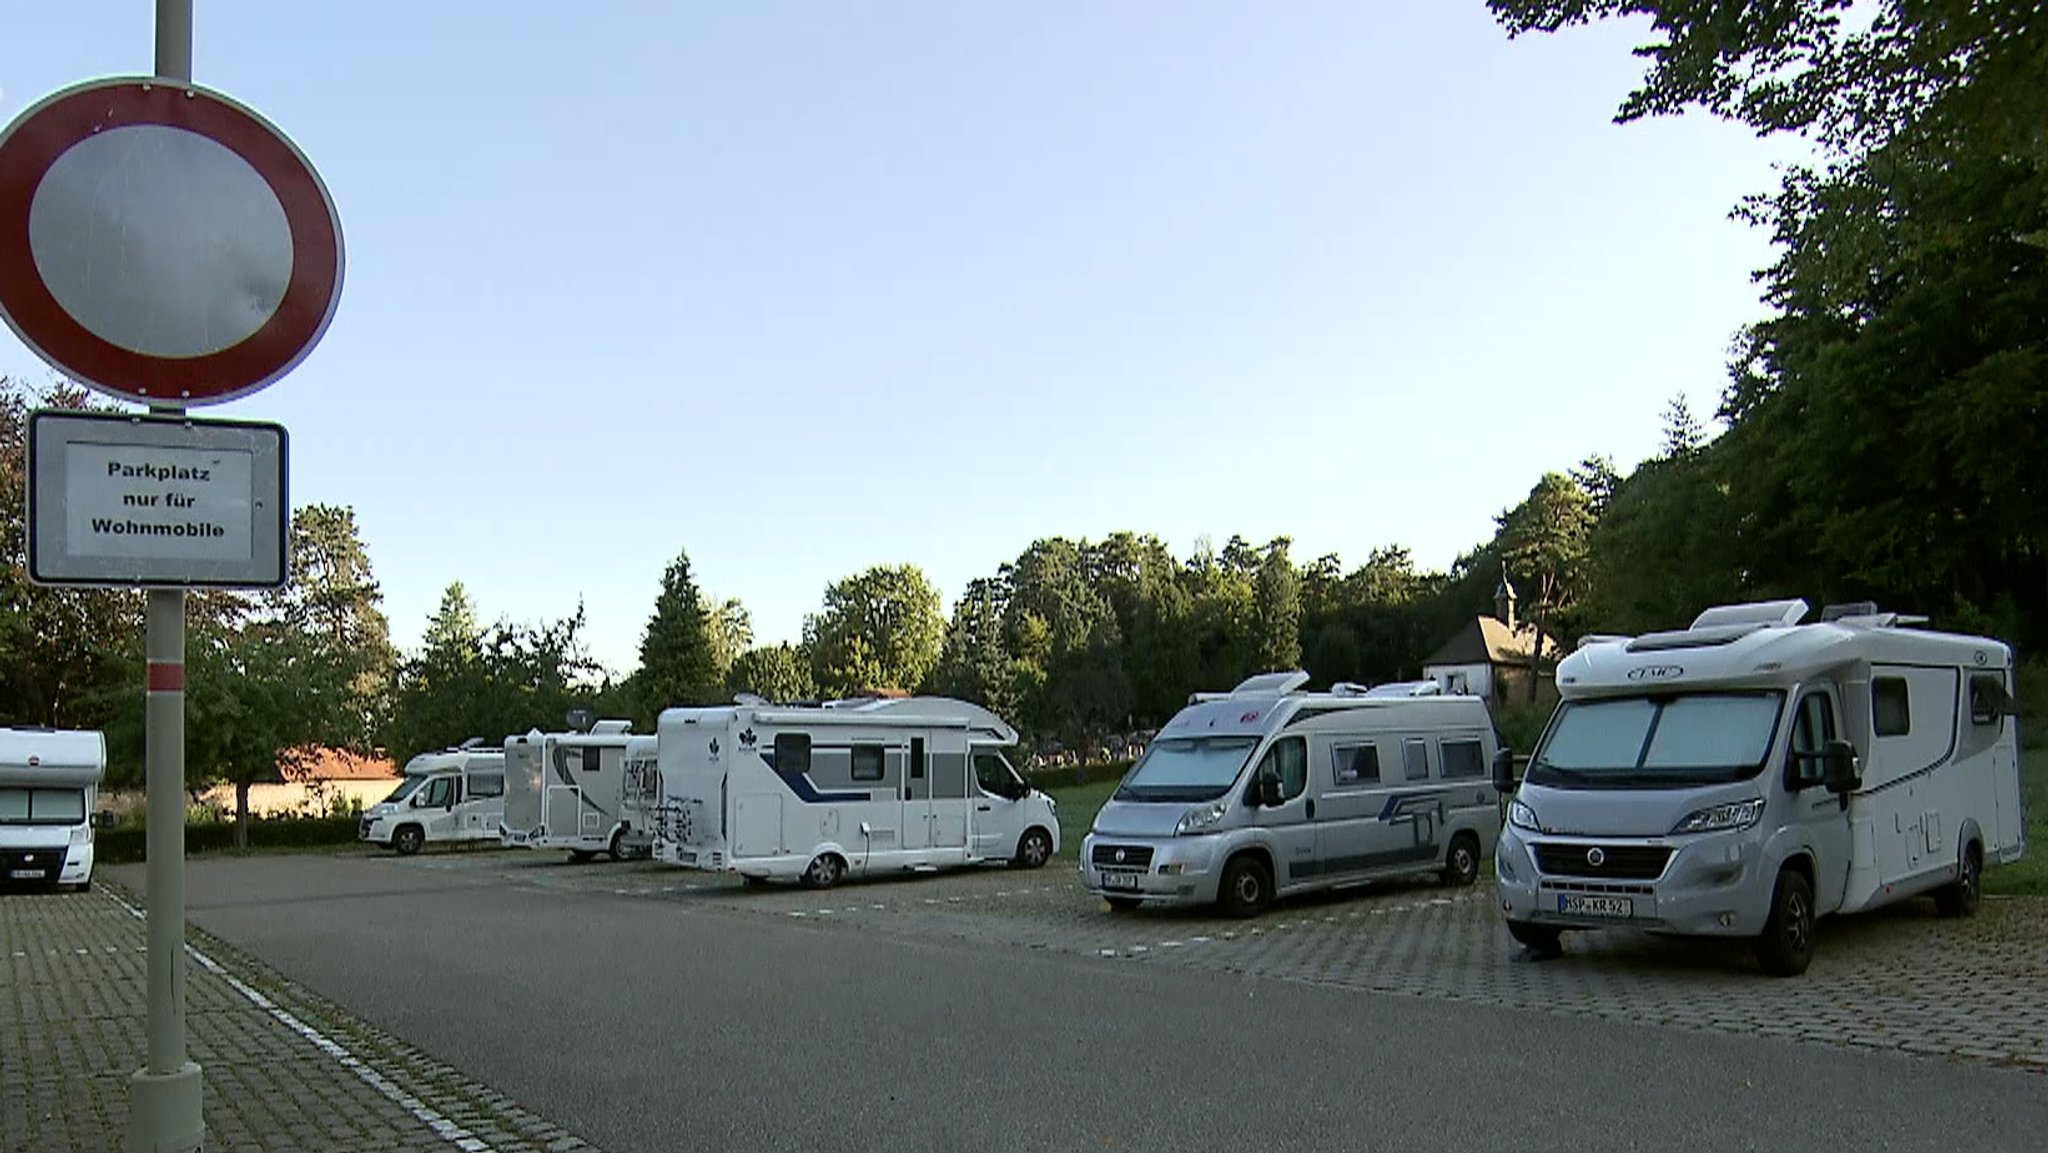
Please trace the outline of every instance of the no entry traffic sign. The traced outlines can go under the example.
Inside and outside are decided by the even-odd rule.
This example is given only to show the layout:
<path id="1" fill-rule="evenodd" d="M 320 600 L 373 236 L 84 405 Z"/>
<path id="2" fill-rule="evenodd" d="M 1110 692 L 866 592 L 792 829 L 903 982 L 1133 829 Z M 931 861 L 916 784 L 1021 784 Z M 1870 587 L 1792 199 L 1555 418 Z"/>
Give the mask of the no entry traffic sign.
<path id="1" fill-rule="evenodd" d="M 78 382 L 137 403 L 180 407 L 224 402 L 261 390 L 299 363 L 323 335 L 339 301 L 343 264 L 342 236 L 333 203 L 316 172 L 289 139 L 256 113 L 224 96 L 189 84 L 149 78 L 112 78 L 79 84 L 45 97 L 0 132 L 0 316 L 35 353 Z"/>

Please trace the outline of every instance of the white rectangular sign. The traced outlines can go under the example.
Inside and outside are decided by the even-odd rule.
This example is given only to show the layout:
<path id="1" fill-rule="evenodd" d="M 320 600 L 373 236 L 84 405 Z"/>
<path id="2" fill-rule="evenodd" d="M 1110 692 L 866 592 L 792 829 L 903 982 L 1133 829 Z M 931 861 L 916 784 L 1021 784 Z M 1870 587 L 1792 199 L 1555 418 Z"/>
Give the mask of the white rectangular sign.
<path id="1" fill-rule="evenodd" d="M 286 439 L 283 427 L 265 423 L 43 410 L 31 414 L 29 446 L 30 577 L 39 584 L 274 588 L 285 579 L 286 501 Z"/>

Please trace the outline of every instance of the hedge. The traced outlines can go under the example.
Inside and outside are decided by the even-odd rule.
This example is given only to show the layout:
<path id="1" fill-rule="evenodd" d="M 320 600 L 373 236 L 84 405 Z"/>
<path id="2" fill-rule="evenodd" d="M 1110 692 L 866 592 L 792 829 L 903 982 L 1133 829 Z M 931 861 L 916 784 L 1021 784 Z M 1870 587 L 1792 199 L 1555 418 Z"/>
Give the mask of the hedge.
<path id="1" fill-rule="evenodd" d="M 249 824 L 249 846 L 253 848 L 313 847 L 349 844 L 357 840 L 359 823 L 356 817 L 252 819 Z M 112 864 L 139 862 L 145 858 L 146 830 L 140 826 L 99 832 L 95 839 L 97 862 Z M 185 848 L 188 855 L 231 850 L 234 843 L 234 824 L 230 822 L 189 823 L 185 829 Z"/>
<path id="2" fill-rule="evenodd" d="M 1132 761 L 1063 766 L 1028 772 L 1025 777 L 1032 786 L 1041 789 L 1074 787 L 1094 783 L 1119 780 L 1129 769 Z"/>

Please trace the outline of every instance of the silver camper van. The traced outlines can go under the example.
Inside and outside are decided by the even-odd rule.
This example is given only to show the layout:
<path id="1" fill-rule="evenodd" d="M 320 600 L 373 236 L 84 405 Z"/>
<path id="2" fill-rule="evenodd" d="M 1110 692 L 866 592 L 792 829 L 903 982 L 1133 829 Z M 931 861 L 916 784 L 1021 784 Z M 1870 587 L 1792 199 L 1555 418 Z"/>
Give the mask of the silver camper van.
<path id="1" fill-rule="evenodd" d="M 1561 698 L 1521 783 L 1497 782 L 1514 795 L 1495 861 L 1499 902 L 1512 937 L 1531 948 L 1552 952 L 1566 929 L 1624 928 L 1751 939 L 1764 971 L 1795 976 L 1809 965 L 1818 918 L 1931 894 L 1943 912 L 1965 916 L 1977 907 L 1981 870 L 2021 857 L 2024 829 L 2010 649 L 1998 641 L 1907 627 L 1917 622 L 1866 603 L 1827 607 L 1820 622 L 1802 623 L 1808 604 L 1792 600 L 1709 608 L 1689 628 L 1634 637 L 1591 637 L 1558 666 Z"/>
<path id="2" fill-rule="evenodd" d="M 1253 676 L 1228 693 L 1199 693 L 1157 735 L 1098 814 L 1081 850 L 1084 886 L 1119 911 L 1150 904 L 1218 904 L 1231 915 L 1253 916 L 1278 897 L 1405 874 L 1437 873 L 1449 884 L 1471 885 L 1499 833 L 1500 815 L 1490 769 L 1500 752 L 1490 713 L 1481 697 L 1441 694 L 1430 681 L 1368 689 L 1341 683 L 1325 694 L 1303 692 L 1309 675 L 1298 671 Z"/>

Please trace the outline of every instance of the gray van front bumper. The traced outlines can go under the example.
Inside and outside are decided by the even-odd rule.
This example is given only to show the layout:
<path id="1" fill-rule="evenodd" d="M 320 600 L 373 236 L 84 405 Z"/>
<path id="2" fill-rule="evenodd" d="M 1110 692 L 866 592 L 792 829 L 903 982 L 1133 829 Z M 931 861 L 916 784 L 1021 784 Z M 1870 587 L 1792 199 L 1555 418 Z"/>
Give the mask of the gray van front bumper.
<path id="1" fill-rule="evenodd" d="M 1083 841 L 1080 867 L 1086 891 L 1106 899 L 1129 900 L 1161 905 L 1214 903 L 1218 896 L 1221 838 L 1210 836 L 1158 838 L 1090 834 Z"/>
<path id="2" fill-rule="evenodd" d="M 1596 838 L 1557 836 L 1504 827 L 1495 852 L 1496 884 L 1502 912 L 1509 920 L 1572 928 L 1647 929 L 1703 936 L 1753 936 L 1762 932 L 1772 898 L 1770 875 L 1761 870 L 1762 844 L 1747 830 L 1685 838 Z M 1600 865 L 1579 864 L 1597 855 Z M 1649 876 L 1660 852 L 1664 861 Z"/>

